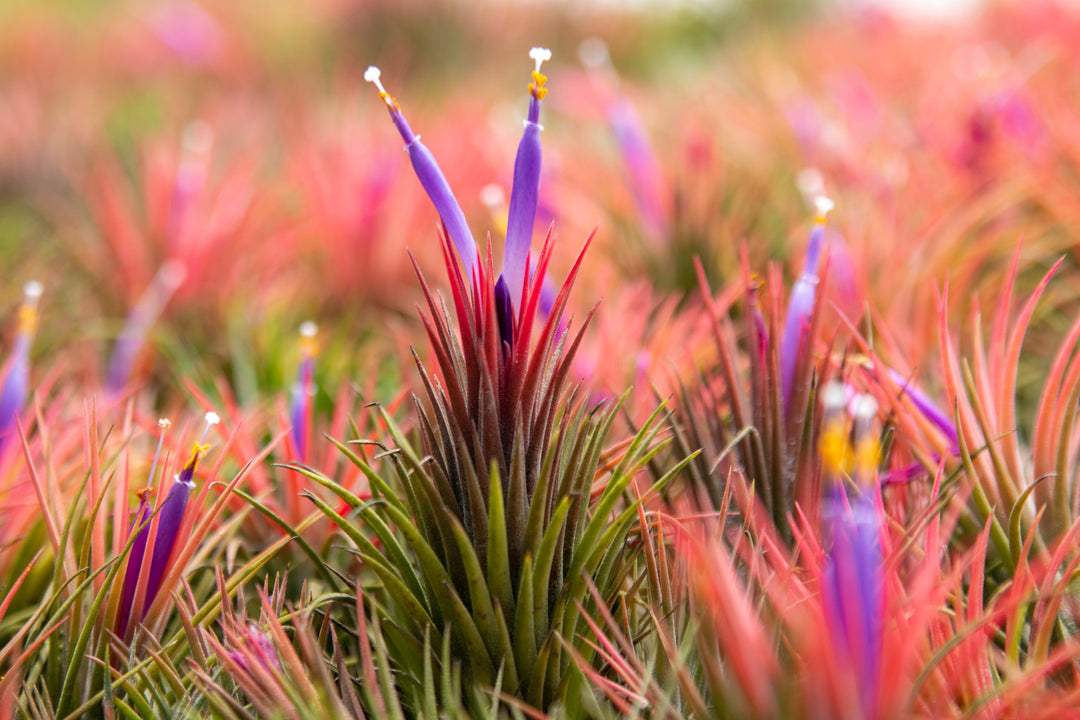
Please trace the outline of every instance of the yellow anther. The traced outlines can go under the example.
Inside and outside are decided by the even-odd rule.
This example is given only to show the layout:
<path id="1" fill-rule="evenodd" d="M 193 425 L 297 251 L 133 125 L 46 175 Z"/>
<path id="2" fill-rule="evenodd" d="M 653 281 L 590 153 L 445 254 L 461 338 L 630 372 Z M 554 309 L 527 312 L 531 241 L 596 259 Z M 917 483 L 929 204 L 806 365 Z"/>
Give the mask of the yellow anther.
<path id="1" fill-rule="evenodd" d="M 874 474 L 880 462 L 880 448 L 878 443 L 871 439 L 866 439 L 858 443 L 855 453 L 855 467 L 859 476 L 864 479 L 871 478 Z"/>
<path id="2" fill-rule="evenodd" d="M 315 357 L 318 351 L 318 346 L 317 335 L 318 329 L 316 323 L 310 321 L 306 321 L 301 324 L 299 331 L 300 333 L 300 340 L 299 344 L 302 357 Z"/>
<path id="3" fill-rule="evenodd" d="M 819 225 L 825 225 L 827 221 L 827 217 L 834 207 L 834 202 L 829 198 L 823 195 L 820 195 L 815 198 L 814 205 L 815 209 L 814 222 Z"/>
<path id="4" fill-rule="evenodd" d="M 19 307 L 17 323 L 17 332 L 22 335 L 32 335 L 36 332 L 39 316 L 36 306 L 25 304 Z"/>
<path id="5" fill-rule="evenodd" d="M 532 71 L 532 76 L 533 80 L 537 87 L 542 88 L 545 86 L 547 80 L 547 76 L 537 71 Z"/>
<path id="6" fill-rule="evenodd" d="M 185 467 L 194 470 L 202 456 L 209 450 L 210 446 L 209 444 L 201 444 L 198 442 L 194 442 L 191 455 Z"/>
<path id="7" fill-rule="evenodd" d="M 136 493 L 137 497 L 141 500 L 147 500 L 153 493 L 153 488 L 147 487 L 140 490 Z"/>
<path id="8" fill-rule="evenodd" d="M 824 431 L 820 441 L 819 448 L 824 468 L 828 472 L 836 474 L 846 474 L 849 470 L 852 457 L 852 449 L 842 424 L 836 423 Z"/>

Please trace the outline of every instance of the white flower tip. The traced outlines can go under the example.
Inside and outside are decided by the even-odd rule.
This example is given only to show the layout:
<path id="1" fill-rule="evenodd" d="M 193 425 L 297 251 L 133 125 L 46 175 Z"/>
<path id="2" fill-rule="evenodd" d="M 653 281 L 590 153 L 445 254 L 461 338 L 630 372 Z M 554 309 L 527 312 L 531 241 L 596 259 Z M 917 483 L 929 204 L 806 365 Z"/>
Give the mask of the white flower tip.
<path id="1" fill-rule="evenodd" d="M 610 65 L 610 55 L 606 42 L 600 38 L 596 37 L 590 37 L 582 41 L 578 48 L 578 55 L 581 62 L 585 67 L 591 69 L 604 67 Z"/>
<path id="2" fill-rule="evenodd" d="M 846 392 L 844 386 L 838 382 L 834 381 L 827 384 L 823 391 L 823 402 L 825 410 L 835 412 L 843 409 L 846 402 Z"/>
<path id="3" fill-rule="evenodd" d="M 300 326 L 299 331 L 301 336 L 307 338 L 314 337 L 318 331 L 318 327 L 316 323 L 312 321 L 305 321 Z"/>
<path id="4" fill-rule="evenodd" d="M 157 422 L 157 427 L 161 429 L 168 429 L 171 425 L 171 421 L 167 418 L 160 418 Z"/>
<path id="5" fill-rule="evenodd" d="M 43 293 L 44 288 L 41 282 L 35 281 L 30 281 L 25 284 L 23 289 L 25 298 L 29 302 L 36 303 Z"/>
<path id="6" fill-rule="evenodd" d="M 818 195 L 814 201 L 816 216 L 819 221 L 824 221 L 828 214 L 830 212 L 834 209 L 835 205 L 831 199 L 824 195 Z"/>
<path id="7" fill-rule="evenodd" d="M 856 419 L 861 421 L 868 422 L 876 416 L 878 405 L 877 401 L 871 396 L 866 394 L 862 394 L 857 397 L 854 403 L 854 414 Z"/>
<path id="8" fill-rule="evenodd" d="M 504 190 L 498 183 L 490 183 L 482 188 L 480 192 L 480 198 L 485 207 L 492 209 L 502 208 L 506 201 L 506 195 Z"/>
<path id="9" fill-rule="evenodd" d="M 218 414 L 212 411 L 206 413 L 205 420 L 208 425 L 215 425 L 220 422 L 220 418 Z"/>
<path id="10" fill-rule="evenodd" d="M 537 47 L 532 47 L 529 52 L 529 57 L 535 61 L 536 65 L 536 70 L 538 73 L 543 62 L 550 60 L 552 56 L 551 50 L 547 48 Z"/>
<path id="11" fill-rule="evenodd" d="M 380 95 L 390 108 L 394 108 L 393 102 L 381 82 L 381 70 L 376 66 L 372 65 L 367 68 L 364 74 L 364 80 L 375 85 Z"/>

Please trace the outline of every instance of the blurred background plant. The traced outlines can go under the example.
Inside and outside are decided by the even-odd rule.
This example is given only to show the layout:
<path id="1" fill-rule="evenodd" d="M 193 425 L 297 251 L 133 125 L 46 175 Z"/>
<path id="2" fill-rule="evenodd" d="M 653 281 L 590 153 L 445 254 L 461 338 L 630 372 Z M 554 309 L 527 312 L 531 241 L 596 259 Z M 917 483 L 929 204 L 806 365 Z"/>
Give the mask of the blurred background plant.
<path id="1" fill-rule="evenodd" d="M 656 3 L 257 2 L 14 0 L 0 7 L 0 299 L 0 720 L 12 717 L 972 717 L 1056 717 L 1079 702 L 1076 608 L 1080 360 L 1077 49 L 1080 15 L 1062 3 L 992 2 L 948 19 L 901 19 L 877 4 L 796 2 Z M 429 200 L 363 77 L 373 61 L 393 80 L 479 246 L 476 286 L 443 204 Z M 543 128 L 543 168 L 535 155 L 535 221 L 520 212 L 521 118 Z M 524 55 L 535 44 L 551 45 L 552 54 L 525 97 Z M 529 229 L 531 244 L 532 282 L 518 266 Z"/>

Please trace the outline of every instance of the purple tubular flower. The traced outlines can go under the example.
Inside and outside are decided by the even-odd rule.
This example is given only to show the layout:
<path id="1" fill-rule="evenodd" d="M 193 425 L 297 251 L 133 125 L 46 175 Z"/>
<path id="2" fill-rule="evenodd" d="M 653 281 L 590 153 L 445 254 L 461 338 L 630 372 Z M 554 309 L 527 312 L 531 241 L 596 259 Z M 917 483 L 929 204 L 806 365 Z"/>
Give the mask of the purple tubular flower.
<path id="1" fill-rule="evenodd" d="M 824 515 L 826 530 L 831 542 L 823 578 L 823 595 L 826 617 L 834 636 L 834 641 L 856 672 L 864 717 L 875 717 L 882 650 L 883 586 L 878 513 L 868 492 L 861 492 L 848 507 L 842 487 L 833 485 L 826 500 Z"/>
<path id="2" fill-rule="evenodd" d="M 958 436 L 955 424 L 944 411 L 907 378 L 890 368 L 888 373 L 893 382 L 899 386 L 902 393 L 909 397 L 921 413 L 937 427 L 949 440 L 952 453 L 958 452 Z"/>
<path id="3" fill-rule="evenodd" d="M 114 347 L 107 370 L 105 388 L 108 397 L 115 397 L 120 394 L 131 379 L 132 370 L 139 353 L 145 344 L 147 334 L 173 294 L 183 281 L 186 272 L 182 263 L 178 261 L 167 261 L 161 267 L 129 315 Z"/>
<path id="4" fill-rule="evenodd" d="M 552 56 L 550 50 L 542 48 L 531 48 L 530 55 L 536 64 L 529 87 L 531 97 L 528 116 L 524 123 L 524 133 L 519 144 L 515 161 L 513 182 L 510 199 L 503 268 L 503 275 L 506 279 L 511 300 L 515 309 L 520 304 L 536 216 L 542 159 L 539 118 L 540 103 L 547 91 L 545 84 L 547 79 L 540 71 L 541 64 Z"/>
<path id="5" fill-rule="evenodd" d="M 365 71 L 364 79 L 375 84 L 390 113 L 391 118 L 403 140 L 418 179 L 437 211 L 449 234 L 463 265 L 466 277 L 470 279 L 477 254 L 477 247 L 464 215 L 442 171 L 431 152 L 411 129 L 395 100 L 386 92 L 381 83 L 379 68 L 372 66 Z"/>
<path id="6" fill-rule="evenodd" d="M 291 433 L 298 459 L 302 462 L 307 461 L 307 440 L 312 398 L 314 392 L 313 373 L 316 348 L 315 341 L 317 330 L 315 323 L 309 321 L 302 324 L 300 328 L 301 340 L 301 359 L 296 383 L 293 388 L 290 411 L 290 417 L 292 426 Z"/>
<path id="7" fill-rule="evenodd" d="M 660 176 L 659 166 L 638 113 L 632 103 L 627 98 L 619 98 L 608 108 L 608 120 L 616 136 L 624 161 L 628 168 L 631 188 L 645 225 L 655 238 L 663 238 L 667 232 L 657 180 Z"/>
<path id="8" fill-rule="evenodd" d="M 14 437 L 16 419 L 25 406 L 29 392 L 29 353 L 38 322 L 38 313 L 37 306 L 43 289 L 40 283 L 30 281 L 24 288 L 24 301 L 19 310 L 17 326 L 12 352 L 0 392 L 0 453 L 8 444 L 9 439 Z"/>
<path id="9" fill-rule="evenodd" d="M 501 274 L 494 287 L 495 305 L 500 337 L 505 349 L 513 347 L 514 337 L 513 339 L 514 326 L 513 307 L 510 293 L 505 277 Z"/>
<path id="10" fill-rule="evenodd" d="M 129 554 L 123 583 L 120 607 L 120 613 L 117 619 L 117 634 L 122 638 L 125 634 L 129 623 L 132 606 L 142 565 L 150 530 L 150 521 L 152 510 L 149 501 L 150 491 L 148 487 L 139 493 L 140 500 L 131 529 L 138 532 Z"/>
<path id="11" fill-rule="evenodd" d="M 162 418 L 157 422 L 161 432 L 149 474 L 147 487 L 138 492 L 140 502 L 128 534 L 137 530 L 138 534 L 133 542 L 126 567 L 116 631 L 121 638 L 125 635 L 130 619 L 131 610 L 144 556 L 150 529 L 149 524 L 152 512 L 150 501 L 152 494 L 152 486 L 166 431 L 171 425 L 168 419 Z"/>
<path id="12" fill-rule="evenodd" d="M 782 396 L 785 409 L 789 407 L 796 369 L 803 350 L 803 340 L 816 299 L 816 289 L 819 279 L 817 274 L 825 231 L 825 220 L 833 204 L 829 199 L 822 196 L 816 199 L 816 215 L 803 272 L 793 287 L 789 301 L 781 343 L 781 351 L 780 362 L 781 368 Z"/>
<path id="13" fill-rule="evenodd" d="M 177 475 L 168 495 L 161 506 L 142 613 L 144 617 L 160 589 L 162 581 L 175 545 L 191 491 L 195 487 L 193 476 L 200 459 L 210 446 L 195 443 L 192 453 L 188 461 Z"/>

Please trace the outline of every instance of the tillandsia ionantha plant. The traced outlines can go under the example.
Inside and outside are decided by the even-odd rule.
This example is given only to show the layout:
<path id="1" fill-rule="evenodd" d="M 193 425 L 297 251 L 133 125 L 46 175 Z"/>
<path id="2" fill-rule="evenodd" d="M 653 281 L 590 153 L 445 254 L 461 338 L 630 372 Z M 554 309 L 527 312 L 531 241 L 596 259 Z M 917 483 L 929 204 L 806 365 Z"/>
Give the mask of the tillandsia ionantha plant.
<path id="1" fill-rule="evenodd" d="M 544 317 L 539 314 L 553 244 L 549 233 L 533 267 L 530 250 L 540 172 L 539 114 L 547 79 L 539 70 L 551 53 L 534 48 L 530 106 L 515 166 L 503 270 L 496 282 L 490 252 L 482 257 L 437 164 L 409 127 L 396 101 L 382 87 L 375 67 L 365 77 L 377 84 L 421 181 L 447 227 L 443 248 L 455 316 L 420 274 L 428 306 L 422 316 L 439 374 L 432 372 L 416 357 L 424 392 L 414 400 L 422 457 L 389 416 L 383 418 L 395 447 L 384 452 L 384 473 L 374 471 L 363 457 L 340 445 L 370 479 L 373 499 L 366 503 L 318 473 L 300 470 L 337 493 L 350 507 L 346 518 L 318 498 L 311 497 L 354 543 L 373 582 L 357 589 L 369 596 L 371 620 L 382 624 L 388 656 L 398 672 L 397 691 L 413 707 L 423 703 L 425 687 L 409 670 L 433 662 L 445 673 L 460 667 L 465 705 L 478 713 L 490 705 L 494 689 L 539 708 L 560 706 L 576 717 L 594 699 L 578 664 L 595 655 L 580 608 L 594 601 L 586 591 L 591 577 L 602 603 L 615 596 L 640 572 L 631 544 L 632 525 L 643 497 L 629 494 L 635 475 L 665 444 L 658 409 L 638 434 L 608 448 L 608 434 L 620 403 L 605 407 L 581 396 L 569 382 L 572 360 L 588 320 L 575 332 L 562 314 L 581 262 L 580 255 Z M 679 462 L 644 494 L 650 497 L 682 470 Z"/>
<path id="2" fill-rule="evenodd" d="M 147 0 L 141 3 L 0 3 L 0 305 L 4 370 L 0 378 L 0 720 L 411 718 L 1062 718 L 1080 708 L 1080 577 L 1078 227 L 1078 14 L 1058 3 L 989 3 L 976 17 L 925 27 L 861 9 L 745 24 L 795 2 L 702 4 L 675 14 L 604 8 L 604 26 L 582 27 L 578 5 L 315 0 L 304 3 Z M 368 96 L 358 55 L 374 53 L 409 80 L 409 123 L 393 98 Z M 521 51 L 533 35 L 573 48 L 598 29 L 606 38 L 583 43 L 582 72 Z M 486 101 L 530 69 L 532 86 L 518 108 Z M 561 256 L 566 237 L 587 237 L 588 254 Z M 493 215 L 488 245 L 475 233 L 485 204 Z M 386 106 L 408 152 L 387 141 Z M 24 278 L 39 278 L 48 295 L 22 292 Z M 203 448 L 203 416 L 221 414 Z"/>

